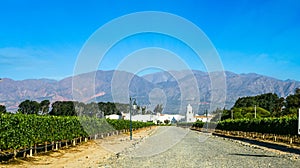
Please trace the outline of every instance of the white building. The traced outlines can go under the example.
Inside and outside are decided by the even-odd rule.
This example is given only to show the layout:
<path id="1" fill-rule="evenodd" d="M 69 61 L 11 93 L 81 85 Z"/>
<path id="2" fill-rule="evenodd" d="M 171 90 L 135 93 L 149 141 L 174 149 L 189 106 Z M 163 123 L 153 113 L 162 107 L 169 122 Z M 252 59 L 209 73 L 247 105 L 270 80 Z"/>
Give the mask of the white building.
<path id="1" fill-rule="evenodd" d="M 110 114 L 112 115 L 106 115 L 105 118 L 114 119 L 121 119 L 122 116 L 120 115 L 114 114 Z"/>
<path id="2" fill-rule="evenodd" d="M 141 114 L 136 115 L 132 115 L 132 121 L 139 121 L 146 122 L 153 121 L 156 125 L 158 121 L 163 122 L 166 120 L 169 120 L 171 123 L 173 120 L 178 121 L 182 120 L 186 117 L 181 115 L 175 114 L 176 115 L 170 114 L 165 114 L 157 113 L 156 115 L 150 114 L 143 115 Z M 130 118 L 130 114 L 128 113 L 123 113 L 123 117 L 125 120 L 129 120 Z"/>

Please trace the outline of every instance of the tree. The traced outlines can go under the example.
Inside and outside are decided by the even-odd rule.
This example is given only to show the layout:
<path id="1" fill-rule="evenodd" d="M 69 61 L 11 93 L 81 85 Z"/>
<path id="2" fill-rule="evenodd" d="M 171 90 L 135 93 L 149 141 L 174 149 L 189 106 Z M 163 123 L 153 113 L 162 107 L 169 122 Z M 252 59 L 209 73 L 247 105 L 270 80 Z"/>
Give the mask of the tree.
<path id="1" fill-rule="evenodd" d="M 76 116 L 75 105 L 74 107 L 75 102 L 69 101 L 57 101 L 52 104 L 52 109 L 49 114 L 51 115 L 60 116 Z"/>
<path id="2" fill-rule="evenodd" d="M 161 113 L 163 111 L 163 107 L 162 104 L 157 104 L 153 111 L 156 113 Z"/>
<path id="3" fill-rule="evenodd" d="M 300 90 L 298 87 L 296 90 L 295 88 L 295 93 L 288 96 L 287 96 L 285 104 L 285 109 L 283 113 L 286 115 L 292 115 L 297 114 L 297 109 L 300 108 Z"/>
<path id="4" fill-rule="evenodd" d="M 21 102 L 18 107 L 19 107 L 18 111 L 23 114 L 38 114 L 38 113 L 40 109 L 40 105 L 39 103 L 35 101 L 26 100 L 22 102 Z"/>
<path id="5" fill-rule="evenodd" d="M 48 114 L 49 113 L 49 109 L 50 101 L 48 100 L 44 100 L 40 102 L 40 111 L 42 115 Z"/>
<path id="6" fill-rule="evenodd" d="M 143 106 L 141 107 L 142 111 L 143 116 L 146 112 L 146 106 Z"/>
<path id="7" fill-rule="evenodd" d="M 107 102 L 108 103 L 103 102 L 99 102 L 98 104 L 100 111 L 104 112 L 104 115 L 118 114 L 119 116 L 121 113 L 119 109 L 118 109 L 115 103 Z"/>
<path id="8" fill-rule="evenodd" d="M 264 94 L 260 94 L 262 95 L 244 97 L 240 98 L 236 101 L 234 107 L 232 108 L 240 108 L 249 107 L 253 107 L 255 106 L 260 107 L 270 112 L 275 114 L 278 113 L 278 110 L 281 110 L 283 106 L 283 98 L 279 98 L 276 93 L 268 93 Z"/>
<path id="9" fill-rule="evenodd" d="M 166 119 L 165 121 L 164 119 L 164 122 L 167 126 L 170 122 L 170 120 Z"/>
<path id="10" fill-rule="evenodd" d="M 0 113 L 6 113 L 7 111 L 6 112 L 6 107 L 4 105 L 0 105 Z"/>

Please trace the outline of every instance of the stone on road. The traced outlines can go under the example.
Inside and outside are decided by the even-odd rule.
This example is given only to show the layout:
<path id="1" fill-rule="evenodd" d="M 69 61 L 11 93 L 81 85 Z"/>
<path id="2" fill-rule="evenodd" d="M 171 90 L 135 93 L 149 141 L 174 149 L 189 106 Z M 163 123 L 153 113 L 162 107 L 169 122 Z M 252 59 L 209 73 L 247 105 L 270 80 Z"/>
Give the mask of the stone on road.
<path id="1" fill-rule="evenodd" d="M 247 167 L 251 168 L 258 167 L 300 167 L 300 161 L 291 157 L 273 152 L 257 148 L 254 148 L 213 136 L 206 134 L 177 127 L 159 127 L 153 135 L 126 151 L 122 152 L 118 158 L 111 159 L 109 162 L 101 166 L 108 167 L 152 167 L 180 167 L 235 167 Z"/>

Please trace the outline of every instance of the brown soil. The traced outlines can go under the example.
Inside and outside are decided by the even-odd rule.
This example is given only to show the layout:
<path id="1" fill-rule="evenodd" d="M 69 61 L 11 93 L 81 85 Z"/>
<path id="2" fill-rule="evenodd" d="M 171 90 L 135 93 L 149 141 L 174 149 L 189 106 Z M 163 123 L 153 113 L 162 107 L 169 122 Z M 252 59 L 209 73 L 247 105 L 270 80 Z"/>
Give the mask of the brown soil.
<path id="1" fill-rule="evenodd" d="M 129 139 L 129 133 L 107 137 L 103 139 L 88 141 L 87 143 L 83 143 L 74 147 L 67 148 L 56 151 L 51 151 L 46 153 L 38 154 L 37 156 L 24 158 L 18 158 L 5 164 L 0 164 L 1 168 L 56 168 L 66 168 L 89 167 L 99 167 L 100 164 L 105 162 L 108 159 L 116 156 L 116 154 L 130 147 L 134 143 L 138 141 L 142 138 L 146 137 L 153 133 L 156 129 L 156 127 L 146 128 L 138 130 L 133 132 L 133 139 L 131 142 Z"/>

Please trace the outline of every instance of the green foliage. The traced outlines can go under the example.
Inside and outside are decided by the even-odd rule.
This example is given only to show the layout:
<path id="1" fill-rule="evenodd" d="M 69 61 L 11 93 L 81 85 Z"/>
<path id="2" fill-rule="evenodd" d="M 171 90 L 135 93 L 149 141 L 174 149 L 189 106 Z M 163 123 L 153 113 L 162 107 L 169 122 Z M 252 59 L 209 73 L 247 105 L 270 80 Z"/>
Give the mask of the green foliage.
<path id="1" fill-rule="evenodd" d="M 83 102 L 69 101 L 57 101 L 52 104 L 52 109 L 49 114 L 51 115 L 60 116 L 73 116 L 77 115 L 82 116 L 87 116 L 91 117 L 95 116 L 99 117 L 103 117 L 103 115 L 107 115 L 116 114 L 121 115 L 119 108 L 126 111 L 128 105 L 117 103 L 113 103 L 109 102 L 105 103 L 106 102 L 101 102 L 97 103 L 93 102 L 87 104 L 81 103 Z"/>
<path id="2" fill-rule="evenodd" d="M 235 103 L 234 107 L 233 108 L 253 107 L 256 105 L 257 106 L 267 110 L 268 111 L 272 113 L 276 112 L 281 109 L 281 108 L 284 104 L 284 100 L 283 98 L 279 98 L 276 94 L 272 93 L 266 93 L 268 94 L 263 94 L 255 96 L 251 96 L 239 98 Z"/>
<path id="3" fill-rule="evenodd" d="M 17 114 L 5 113 L 7 114 L 0 113 L 0 150 L 13 149 L 17 149 L 26 146 L 28 147 L 37 144 L 48 142 L 66 140 L 71 140 L 75 138 L 82 137 L 86 137 L 89 135 L 93 135 L 97 133 L 104 133 L 109 132 L 115 129 L 119 130 L 124 129 L 129 129 L 129 120 L 108 120 L 92 117 L 63 116 L 52 116 L 48 115 L 44 116 L 38 115 L 31 115 Z M 152 123 L 147 123 L 133 121 L 133 128 L 139 128 L 149 126 L 154 124 Z"/>
<path id="4" fill-rule="evenodd" d="M 119 115 L 121 114 L 115 103 L 110 102 L 104 103 L 105 102 L 100 102 L 98 103 L 99 109 L 100 111 L 104 112 L 104 115 L 118 114 Z M 122 107 L 119 103 L 118 106 Z"/>
<path id="5" fill-rule="evenodd" d="M 49 114 L 51 115 L 60 116 L 75 116 L 77 115 L 75 109 L 74 102 L 70 101 L 57 101 L 52 104 L 52 109 Z"/>
<path id="6" fill-rule="evenodd" d="M 130 121 L 128 120 L 118 120 L 110 119 L 106 119 L 107 122 L 111 125 L 117 130 L 128 129 L 130 128 Z M 154 123 L 152 122 L 144 122 L 132 121 L 132 128 L 134 128 L 134 129 L 146 127 L 154 125 Z"/>
<path id="7" fill-rule="evenodd" d="M 0 105 L 0 113 L 6 113 L 7 111 L 6 112 L 6 107 L 4 105 Z"/>
<path id="8" fill-rule="evenodd" d="M 0 128 L 1 132 L 0 141 L 0 148 L 5 150 L 6 149 L 17 149 L 24 146 L 32 146 L 33 144 L 37 144 L 45 142 L 57 141 L 62 140 L 69 140 L 81 136 L 87 136 L 87 135 L 81 126 L 79 120 L 75 117 L 67 117 L 45 116 L 32 115 L 16 114 L 0 114 Z"/>
<path id="9" fill-rule="evenodd" d="M 40 109 L 40 104 L 38 102 L 29 100 L 24 100 L 26 101 L 21 102 L 18 107 L 19 107 L 18 112 L 24 114 L 38 114 L 38 113 Z"/>
<path id="10" fill-rule="evenodd" d="M 192 126 L 194 127 L 201 128 L 203 127 L 205 123 L 199 120 L 198 120 L 194 123 L 193 124 Z"/>
<path id="11" fill-rule="evenodd" d="M 48 114 L 49 110 L 50 101 L 48 100 L 44 100 L 40 102 L 40 110 L 41 114 L 46 115 L 44 114 Z"/>
<path id="12" fill-rule="evenodd" d="M 286 135 L 298 135 L 298 130 L 297 132 L 298 127 L 297 125 L 298 121 L 297 116 L 292 117 L 286 116 L 285 117 L 275 118 L 270 118 L 250 119 L 242 119 L 228 120 L 220 121 L 217 126 L 217 129 L 223 130 L 234 131 L 257 132 L 260 133 L 268 133 Z"/>
<path id="13" fill-rule="evenodd" d="M 286 107 L 283 113 L 285 115 L 293 115 L 297 114 L 297 109 L 300 108 L 300 90 L 298 87 L 295 91 L 295 93 L 291 95 L 287 96 L 286 101 L 285 107 Z"/>
<path id="14" fill-rule="evenodd" d="M 170 122 L 171 121 L 167 119 L 163 121 L 165 122 L 164 123 L 168 125 Z"/>
<path id="15" fill-rule="evenodd" d="M 231 119 L 231 115 L 233 115 L 233 119 L 237 119 L 246 118 L 250 119 L 255 118 L 255 107 L 243 107 L 241 108 L 233 108 L 230 110 L 224 110 L 222 114 L 221 120 Z M 256 116 L 257 118 L 261 118 L 270 117 L 271 115 L 272 114 L 268 111 L 260 107 L 256 107 Z"/>

